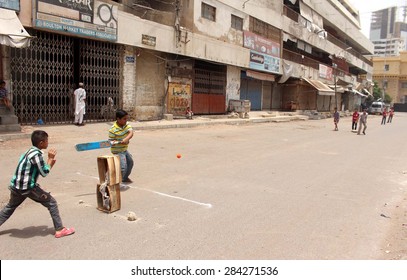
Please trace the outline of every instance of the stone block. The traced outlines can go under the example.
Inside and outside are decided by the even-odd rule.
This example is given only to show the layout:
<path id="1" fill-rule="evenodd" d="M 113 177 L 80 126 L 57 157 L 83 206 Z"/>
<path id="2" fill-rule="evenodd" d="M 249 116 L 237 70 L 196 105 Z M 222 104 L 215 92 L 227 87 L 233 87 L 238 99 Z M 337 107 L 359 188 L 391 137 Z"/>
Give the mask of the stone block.
<path id="1" fill-rule="evenodd" d="M 173 120 L 173 114 L 165 114 L 163 115 L 164 119 L 165 120 L 169 120 L 169 121 Z"/>

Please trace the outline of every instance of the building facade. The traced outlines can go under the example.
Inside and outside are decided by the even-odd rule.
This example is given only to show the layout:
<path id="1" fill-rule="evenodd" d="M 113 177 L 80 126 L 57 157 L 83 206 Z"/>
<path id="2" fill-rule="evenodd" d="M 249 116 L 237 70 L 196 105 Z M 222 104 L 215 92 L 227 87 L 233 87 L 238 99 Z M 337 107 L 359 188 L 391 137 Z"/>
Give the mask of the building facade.
<path id="1" fill-rule="evenodd" d="M 399 7 L 394 6 L 389 8 L 376 11 L 372 13 L 370 31 L 370 39 L 374 45 L 374 56 L 398 56 L 401 51 L 407 50 L 407 27 L 406 18 L 407 6 Z"/>
<path id="2" fill-rule="evenodd" d="M 384 93 L 388 94 L 392 99 L 392 103 L 407 103 L 407 51 L 402 51 L 399 56 L 383 57 L 371 57 L 374 65 L 373 79 L 378 85 Z"/>
<path id="3" fill-rule="evenodd" d="M 88 94 L 87 121 L 111 120 L 117 107 L 128 110 L 136 120 L 158 120 L 166 113 L 183 115 L 187 107 L 191 107 L 195 114 L 227 114 L 230 100 L 250 100 L 252 110 L 302 110 L 333 111 L 334 106 L 344 110 L 353 110 L 365 96 L 364 92 L 371 91 L 373 63 L 364 57 L 373 53 L 373 45 L 361 32 L 358 12 L 346 0 L 336 1 L 290 0 L 271 1 L 259 0 L 246 1 L 240 0 L 116 0 L 61 1 L 57 0 L 15 0 L 19 7 L 1 7 L 15 10 L 19 20 L 33 38 L 28 48 L 1 46 L 2 78 L 9 81 L 14 107 L 21 123 L 26 124 L 34 123 L 40 118 L 47 123 L 65 123 L 73 120 L 72 93 L 78 83 L 83 81 Z"/>

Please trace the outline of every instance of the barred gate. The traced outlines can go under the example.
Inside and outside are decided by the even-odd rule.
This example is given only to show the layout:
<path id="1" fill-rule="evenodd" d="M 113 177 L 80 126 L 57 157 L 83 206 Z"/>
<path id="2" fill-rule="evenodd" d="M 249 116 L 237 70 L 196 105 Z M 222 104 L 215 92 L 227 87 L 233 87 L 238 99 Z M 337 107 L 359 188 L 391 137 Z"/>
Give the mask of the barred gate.
<path id="1" fill-rule="evenodd" d="M 87 101 L 85 119 L 87 121 L 103 121 L 115 119 L 115 111 L 121 103 L 120 88 L 120 68 L 121 70 L 120 60 L 122 49 L 119 45 L 106 42 L 86 40 L 80 40 L 80 75 L 87 93 Z"/>
<path id="2" fill-rule="evenodd" d="M 35 38 L 31 43 L 31 47 L 21 49 L 11 48 L 11 58 L 10 62 L 12 83 L 13 105 L 20 124 L 35 124 L 40 118 L 47 124 L 72 123 L 74 118 L 73 92 L 79 81 L 84 82 L 87 93 L 87 105 L 85 117 L 85 122 L 114 120 L 114 112 L 120 101 L 120 58 L 121 50 L 120 46 L 106 42 L 87 40 L 34 30 L 29 31 Z"/>
<path id="3" fill-rule="evenodd" d="M 194 82 L 194 87 L 192 97 L 192 111 L 196 114 L 224 114 L 226 111 L 226 67 L 221 65 L 216 65 L 200 61 L 195 61 Z"/>

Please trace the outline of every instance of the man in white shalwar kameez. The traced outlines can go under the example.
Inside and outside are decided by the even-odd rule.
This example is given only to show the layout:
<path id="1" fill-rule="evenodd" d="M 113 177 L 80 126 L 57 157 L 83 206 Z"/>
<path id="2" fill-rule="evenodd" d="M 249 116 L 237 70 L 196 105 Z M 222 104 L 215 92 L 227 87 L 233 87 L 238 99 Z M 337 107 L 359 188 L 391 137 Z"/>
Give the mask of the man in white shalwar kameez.
<path id="1" fill-rule="evenodd" d="M 79 83 L 79 88 L 74 91 L 75 101 L 75 122 L 74 120 L 75 125 L 79 125 L 80 126 L 84 125 L 83 120 L 83 119 L 85 112 L 86 102 L 85 104 L 86 96 L 86 92 L 83 88 L 84 84 L 83 83 Z"/>

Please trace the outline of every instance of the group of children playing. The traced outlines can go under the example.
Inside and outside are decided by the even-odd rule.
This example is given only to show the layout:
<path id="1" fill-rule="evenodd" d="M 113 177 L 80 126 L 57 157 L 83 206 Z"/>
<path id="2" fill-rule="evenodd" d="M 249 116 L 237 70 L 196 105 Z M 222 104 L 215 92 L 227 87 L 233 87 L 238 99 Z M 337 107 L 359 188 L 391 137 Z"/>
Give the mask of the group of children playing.
<path id="1" fill-rule="evenodd" d="M 392 122 L 392 119 L 394 115 L 394 108 L 392 107 L 389 112 L 387 112 L 387 108 L 384 108 L 384 109 L 382 113 L 382 120 L 381 124 L 384 125 L 386 124 L 386 119 L 388 115 L 387 123 Z"/>
<path id="2" fill-rule="evenodd" d="M 358 132 L 358 136 L 360 133 L 361 128 L 362 124 L 364 126 L 363 133 L 364 135 L 366 130 L 367 124 L 367 113 L 366 109 L 363 109 L 363 113 L 359 115 L 359 112 L 356 108 L 352 116 L 352 131 L 356 131 L 357 129 L 358 121 L 360 124 Z M 387 118 L 387 123 L 391 123 L 394 115 L 394 109 L 395 108 L 391 107 L 388 113 L 387 108 L 384 108 L 383 112 L 382 113 L 382 120 L 381 125 L 386 124 L 386 120 Z M 338 110 L 337 112 L 337 108 L 335 108 L 333 118 L 334 116 L 334 123 L 335 127 L 334 130 L 338 132 L 338 125 L 340 116 Z"/>
<path id="3" fill-rule="evenodd" d="M 75 229 L 71 227 L 65 227 L 62 222 L 58 207 L 58 203 L 52 195 L 41 188 L 37 181 L 40 175 L 43 177 L 47 176 L 56 162 L 56 150 L 52 148 L 48 150 L 46 159 L 42 150 L 48 149 L 48 134 L 42 130 L 35 130 L 31 135 L 31 147 L 21 155 L 9 186 L 10 196 L 8 203 L 0 211 L 0 226 L 7 221 L 18 207 L 28 198 L 42 205 L 48 209 L 52 219 L 55 232 L 54 237 L 59 238 L 71 235 L 75 233 Z M 119 144 L 111 147 L 111 153 L 119 156 L 123 182 L 132 183 L 131 179 L 128 177 L 132 171 L 133 163 L 132 155 L 128 151 L 128 145 L 130 140 L 133 136 L 133 130 L 131 126 L 128 122 L 128 113 L 120 109 L 116 111 L 116 121 L 109 131 L 109 139 L 116 140 Z"/>

